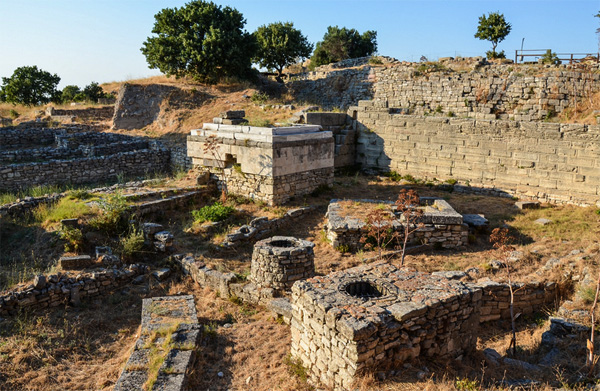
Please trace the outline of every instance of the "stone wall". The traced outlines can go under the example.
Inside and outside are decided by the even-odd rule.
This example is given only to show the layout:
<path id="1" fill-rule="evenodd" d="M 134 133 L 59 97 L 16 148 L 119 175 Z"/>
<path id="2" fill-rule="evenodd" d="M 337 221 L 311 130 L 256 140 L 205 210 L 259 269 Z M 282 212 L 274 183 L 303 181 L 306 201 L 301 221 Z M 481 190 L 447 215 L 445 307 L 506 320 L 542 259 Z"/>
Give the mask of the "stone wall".
<path id="1" fill-rule="evenodd" d="M 162 101 L 170 94 L 178 90 L 178 88 L 173 86 L 155 84 L 145 85 L 141 85 L 126 83 L 120 88 L 117 98 L 114 111 L 112 128 L 129 130 L 142 128 L 154 122 L 159 116 Z"/>
<path id="2" fill-rule="evenodd" d="M 474 284 L 453 280 L 453 273 L 437 272 L 431 275 L 406 269 L 399 269 L 383 261 L 373 263 L 296 283 L 292 289 L 292 356 L 299 359 L 308 372 L 311 379 L 337 389 L 350 390 L 357 376 L 378 371 L 394 371 L 402 368 L 405 363 L 418 359 L 442 360 L 467 354 L 475 348 L 480 323 L 510 318 L 509 306 L 510 300 L 508 285 L 490 281 Z M 554 303 L 559 292 L 556 283 L 513 283 L 515 294 L 515 313 L 530 314 L 541 311 Z"/>
<path id="3" fill-rule="evenodd" d="M 543 119 L 562 112 L 565 108 L 574 106 L 576 101 L 589 97 L 600 89 L 600 74 L 590 69 L 578 69 L 568 65 L 548 66 L 515 64 L 503 65 L 485 63 L 483 59 L 476 58 L 471 61 L 446 62 L 442 64 L 426 63 L 413 63 L 384 60 L 385 65 L 373 66 L 360 59 L 356 62 L 335 64 L 325 67 L 318 67 L 316 71 L 295 75 L 287 85 L 290 91 L 298 100 L 320 105 L 326 109 L 336 107 L 345 109 L 361 100 L 374 99 L 392 107 L 413 114 L 438 113 L 446 115 L 467 116 L 479 119 L 509 119 L 523 121 Z"/>
<path id="4" fill-rule="evenodd" d="M 335 143 L 334 152 L 334 167 L 338 169 L 346 167 L 353 167 L 356 163 L 356 158 L 355 154 L 356 148 L 357 132 L 352 125 L 352 118 L 345 113 L 327 112 L 307 112 L 305 115 L 305 122 L 308 124 L 321 126 L 323 130 L 332 131 Z"/>
<path id="5" fill-rule="evenodd" d="M 421 197 L 424 213 L 420 220 L 423 226 L 410 234 L 408 243 L 427 244 L 432 244 L 441 248 L 456 248 L 467 244 L 468 236 L 468 226 L 463 223 L 463 217 L 459 214 L 444 200 L 427 197 Z M 378 204 L 388 205 L 390 214 L 394 203 L 375 200 L 342 200 L 332 199 L 328 207 L 326 228 L 327 236 L 334 248 L 342 248 L 352 251 L 357 251 L 365 245 L 360 240 L 367 235 L 367 224 L 364 215 L 369 212 L 364 210 L 359 213 L 351 214 L 352 204 L 373 205 L 373 209 Z M 382 224 L 389 224 L 392 230 L 403 232 L 405 224 L 397 217 L 393 220 Z M 351 203 L 350 212 L 344 212 L 343 203 Z M 403 238 L 402 233 L 399 238 Z"/>
<path id="6" fill-rule="evenodd" d="M 21 310 L 38 310 L 55 307 L 69 303 L 78 304 L 81 299 L 106 295 L 110 294 L 113 290 L 131 282 L 136 277 L 146 272 L 146 267 L 142 265 L 130 265 L 125 269 L 104 269 L 91 273 L 38 275 L 31 284 L 0 293 L 0 316 L 15 315 Z"/>
<path id="7" fill-rule="evenodd" d="M 57 117 L 70 116 L 75 117 L 86 120 L 107 120 L 112 118 L 114 113 L 114 106 L 110 105 L 110 106 L 95 107 L 68 109 L 56 109 L 51 106 L 46 109 L 46 115 L 53 117 Z"/>
<path id="8" fill-rule="evenodd" d="M 600 200 L 600 125 L 591 125 L 464 119 L 414 116 L 390 113 L 390 109 L 375 101 L 363 101 L 349 111 L 356 113 L 357 126 L 360 130 L 357 149 L 358 160 L 363 167 L 376 168 L 386 171 L 392 170 L 422 178 L 453 179 L 478 187 L 499 189 L 509 194 L 528 197 L 551 202 L 585 205 L 594 204 Z"/>
<path id="9" fill-rule="evenodd" d="M 373 95 L 373 83 L 375 80 L 375 73 L 368 65 L 367 67 L 344 69 L 338 69 L 332 70 L 327 68 L 294 76 L 291 82 L 286 83 L 287 90 L 294 96 L 296 101 L 305 102 L 309 104 L 316 104 L 327 110 L 336 108 L 345 109 L 350 106 L 355 104 L 360 100 L 371 99 Z"/>
<path id="10" fill-rule="evenodd" d="M 48 146 L 54 143 L 56 135 L 62 133 L 66 134 L 67 130 L 62 129 L 30 127 L 25 128 L 8 127 L 0 129 L 0 138 L 2 141 L 0 144 L 0 150 L 15 150 L 29 147 L 33 145 L 38 146 Z"/>
<path id="11" fill-rule="evenodd" d="M 38 185 L 53 184 L 83 184 L 116 179 L 118 175 L 144 175 L 149 173 L 164 172 L 169 171 L 169 151 L 162 147 L 157 142 L 150 142 L 150 148 L 131 152 L 123 152 L 105 156 L 65 160 L 55 160 L 46 162 L 17 164 L 6 165 L 0 168 L 0 190 L 16 190 Z"/>

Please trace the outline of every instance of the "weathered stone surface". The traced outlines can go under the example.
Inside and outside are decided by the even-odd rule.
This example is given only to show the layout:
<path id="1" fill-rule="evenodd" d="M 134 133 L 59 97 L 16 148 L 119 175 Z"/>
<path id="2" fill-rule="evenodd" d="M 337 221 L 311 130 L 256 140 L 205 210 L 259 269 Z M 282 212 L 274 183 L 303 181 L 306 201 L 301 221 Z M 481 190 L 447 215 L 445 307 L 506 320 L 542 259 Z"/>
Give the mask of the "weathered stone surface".
<path id="1" fill-rule="evenodd" d="M 171 274 L 171 270 L 168 268 L 163 268 L 153 272 L 152 275 L 154 277 L 159 281 L 163 281 L 167 279 L 170 275 Z"/>
<path id="2" fill-rule="evenodd" d="M 228 111 L 221 112 L 219 115 L 220 118 L 227 119 L 243 119 L 245 116 L 245 111 L 243 110 L 226 110 Z"/>
<path id="3" fill-rule="evenodd" d="M 520 209 L 536 209 L 540 207 L 540 203 L 536 201 L 519 201 L 514 204 Z"/>
<path id="4" fill-rule="evenodd" d="M 66 270 L 81 269 L 91 266 L 94 263 L 89 255 L 81 255 L 77 256 L 64 256 L 59 259 L 59 263 L 62 269 Z"/>
<path id="5" fill-rule="evenodd" d="M 534 223 L 540 225 L 544 226 L 553 223 L 553 221 L 545 218 L 540 218 L 536 220 L 535 219 Z"/>
<path id="6" fill-rule="evenodd" d="M 186 384 L 185 374 L 193 363 L 195 347 L 199 339 L 200 331 L 192 295 L 181 296 L 157 297 L 143 300 L 142 315 L 142 332 L 140 337 L 136 342 L 134 350 L 126 364 L 120 377 L 115 386 L 115 390 L 122 391 L 136 391 L 142 389 L 148 378 L 147 368 L 149 364 L 150 345 L 160 345 L 164 339 L 153 337 L 154 333 L 172 332 L 168 336 L 170 341 L 165 352 L 162 348 L 152 353 L 163 355 L 164 360 L 158 372 L 152 391 L 183 391 Z M 173 324 L 177 325 L 173 332 Z"/>

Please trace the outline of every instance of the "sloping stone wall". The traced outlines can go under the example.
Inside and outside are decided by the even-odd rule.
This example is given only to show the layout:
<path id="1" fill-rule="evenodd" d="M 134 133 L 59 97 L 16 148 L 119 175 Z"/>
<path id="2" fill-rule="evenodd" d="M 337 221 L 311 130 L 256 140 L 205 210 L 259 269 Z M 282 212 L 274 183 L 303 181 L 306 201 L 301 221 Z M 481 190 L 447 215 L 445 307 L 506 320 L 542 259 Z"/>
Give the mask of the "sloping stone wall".
<path id="1" fill-rule="evenodd" d="M 113 118 L 113 129 L 124 129 L 129 130 L 142 128 L 154 122 L 158 117 L 160 113 L 160 106 L 163 100 L 171 93 L 178 90 L 178 87 L 157 84 L 141 85 L 125 83 L 120 89 L 116 100 Z"/>
<path id="2" fill-rule="evenodd" d="M 559 203 L 570 203 L 584 205 L 594 204 L 600 200 L 600 125 L 561 124 L 557 123 L 462 119 L 412 116 L 390 113 L 390 109 L 382 107 L 381 102 L 364 101 L 350 110 L 357 116 L 357 126 L 360 130 L 357 150 L 358 160 L 364 167 L 377 168 L 387 171 L 391 170 L 419 177 L 444 179 L 455 179 L 477 187 L 500 189 L 506 193 Z"/>

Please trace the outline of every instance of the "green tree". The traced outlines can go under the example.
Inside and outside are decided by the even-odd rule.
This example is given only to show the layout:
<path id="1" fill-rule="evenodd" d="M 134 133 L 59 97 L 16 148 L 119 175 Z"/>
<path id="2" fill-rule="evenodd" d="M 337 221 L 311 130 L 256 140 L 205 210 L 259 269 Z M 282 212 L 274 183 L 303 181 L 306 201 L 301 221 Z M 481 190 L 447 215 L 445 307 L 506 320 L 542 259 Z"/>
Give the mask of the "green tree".
<path id="1" fill-rule="evenodd" d="M 492 12 L 486 18 L 485 14 L 480 17 L 477 32 L 474 36 L 482 40 L 488 40 L 493 44 L 492 51 L 489 51 L 485 54 L 490 58 L 505 58 L 504 51 L 497 53 L 496 48 L 499 42 L 503 41 L 510 32 L 512 27 L 510 23 L 505 20 L 504 15 L 497 12 Z"/>
<path id="2" fill-rule="evenodd" d="M 245 78 L 252 76 L 251 60 L 255 50 L 255 43 L 252 35 L 242 29 L 246 22 L 241 13 L 235 9 L 228 7 L 223 8 L 211 2 L 199 0 L 194 0 L 180 8 L 165 8 L 155 15 L 155 22 L 152 32 L 156 36 L 148 37 L 141 50 L 145 56 L 150 68 L 158 69 L 166 75 L 189 76 L 201 81 L 215 82 L 222 78 L 231 76 Z"/>
<path id="3" fill-rule="evenodd" d="M 0 100 L 11 103 L 29 105 L 36 105 L 45 104 L 51 101 L 60 100 L 60 91 L 56 89 L 60 80 L 59 76 L 37 68 L 37 66 L 24 66 L 16 69 L 11 77 L 2 77 L 3 84 L 0 88 Z"/>
<path id="4" fill-rule="evenodd" d="M 366 31 L 361 35 L 357 30 L 353 29 L 340 28 L 337 26 L 329 26 L 322 40 L 316 44 L 315 50 L 311 59 L 311 67 L 314 67 L 340 61 L 345 59 L 361 57 L 373 55 L 377 49 L 377 32 L 372 30 Z"/>
<path id="5" fill-rule="evenodd" d="M 91 82 L 90 84 L 85 87 L 82 91 L 82 92 L 85 96 L 85 100 L 96 102 L 101 98 L 105 97 L 106 95 L 103 90 L 99 85 L 97 82 Z"/>
<path id="6" fill-rule="evenodd" d="M 312 44 L 309 43 L 307 37 L 303 36 L 300 30 L 294 28 L 291 22 L 284 23 L 278 22 L 267 25 L 260 26 L 253 34 L 257 44 L 257 51 L 254 58 L 261 66 L 278 72 L 278 78 L 280 78 L 283 72 L 283 68 L 309 56 L 312 51 Z"/>
<path id="7" fill-rule="evenodd" d="M 61 94 L 61 101 L 64 102 L 70 102 L 74 101 L 76 96 L 81 93 L 81 91 L 79 87 L 75 85 L 69 85 L 65 87 L 64 87 Z"/>

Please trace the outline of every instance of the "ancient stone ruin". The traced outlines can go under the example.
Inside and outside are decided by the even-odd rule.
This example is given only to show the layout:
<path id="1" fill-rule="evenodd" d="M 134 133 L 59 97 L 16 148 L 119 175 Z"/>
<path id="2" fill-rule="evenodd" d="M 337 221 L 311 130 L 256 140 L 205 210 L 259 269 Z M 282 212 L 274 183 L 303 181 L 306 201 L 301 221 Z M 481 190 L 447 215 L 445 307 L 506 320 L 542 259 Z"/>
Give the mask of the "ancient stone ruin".
<path id="1" fill-rule="evenodd" d="M 458 213 L 443 199 L 431 197 L 421 197 L 420 201 L 424 214 L 418 219 L 424 226 L 414 232 L 408 240 L 420 244 L 432 244 L 445 248 L 454 248 L 466 245 L 468 237 L 468 226 L 463 223 L 463 216 Z M 363 209 L 371 210 L 382 204 L 390 214 L 396 213 L 394 204 L 390 202 L 371 200 L 339 200 L 335 199 L 330 202 L 327 214 L 328 220 L 326 226 L 327 236 L 334 248 L 342 246 L 354 251 L 360 249 L 363 245 L 360 241 L 367 233 L 366 213 Z M 396 231 L 403 229 L 403 222 L 400 216 L 394 215 L 395 219 L 391 223 L 391 228 Z"/>
<path id="2" fill-rule="evenodd" d="M 296 283 L 292 289 L 292 355 L 300 359 L 314 380 L 318 380 L 330 387 L 349 389 L 358 374 L 401 367 L 403 363 L 418 357 L 457 357 L 475 348 L 482 293 L 481 289 L 464 283 L 422 273 L 403 270 L 383 262 L 367 265 Z"/>
<path id="3" fill-rule="evenodd" d="M 16 190 L 37 185 L 54 184 L 83 184 L 116 179 L 118 175 L 141 175 L 149 173 L 169 171 L 170 167 L 170 153 L 159 141 L 119 134 L 85 131 L 78 127 L 62 128 L 33 128 L 24 129 L 16 128 L 0 128 L 0 137 L 4 141 L 0 145 L 0 190 Z"/>
<path id="4" fill-rule="evenodd" d="M 259 288 L 266 287 L 271 287 L 277 290 L 289 290 L 296 281 L 302 280 L 314 276 L 314 244 L 308 241 L 284 236 L 276 236 L 257 242 L 254 246 L 251 267 L 251 279 Z"/>
<path id="5" fill-rule="evenodd" d="M 230 193 L 242 195 L 272 204 L 281 204 L 293 197 L 309 194 L 320 186 L 327 186 L 333 184 L 334 168 L 334 141 L 331 131 L 320 131 L 320 126 L 308 125 L 270 128 L 238 125 L 204 124 L 202 129 L 192 130 L 187 142 L 188 154 L 192 159 L 195 166 L 210 170 L 215 173 L 221 186 L 225 185 Z M 205 149 L 209 143 L 216 145 L 210 150 Z"/>
<path id="6" fill-rule="evenodd" d="M 137 390 L 162 391 L 166 390 L 179 391 L 185 390 L 186 380 L 186 373 L 193 363 L 195 350 L 201 332 L 196 313 L 193 295 L 148 298 L 143 300 L 141 332 L 140 338 L 136 342 L 134 349 L 126 364 L 124 369 L 114 388 L 115 391 L 132 391 Z M 154 372 L 150 364 L 162 359 L 162 365 Z"/>

